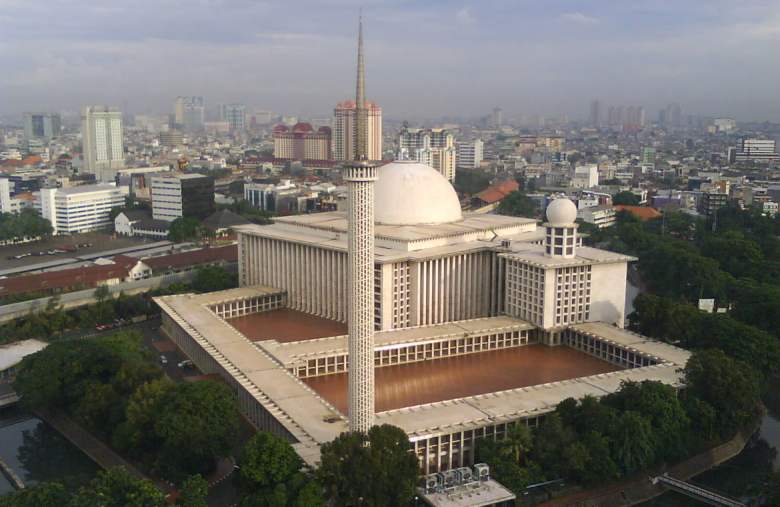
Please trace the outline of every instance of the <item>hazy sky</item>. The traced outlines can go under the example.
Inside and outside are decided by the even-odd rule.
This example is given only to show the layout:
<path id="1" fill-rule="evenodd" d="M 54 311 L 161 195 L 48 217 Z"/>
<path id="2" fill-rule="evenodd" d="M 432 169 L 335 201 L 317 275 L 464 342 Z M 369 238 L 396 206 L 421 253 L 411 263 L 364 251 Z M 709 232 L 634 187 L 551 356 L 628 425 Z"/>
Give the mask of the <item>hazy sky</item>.
<path id="1" fill-rule="evenodd" d="M 382 105 L 386 116 L 398 119 L 485 114 L 497 104 L 507 115 L 567 113 L 576 118 L 586 116 L 590 99 L 599 98 L 605 103 L 645 105 L 649 118 L 655 118 L 659 106 L 671 101 L 680 102 L 686 112 L 734 116 L 740 119 L 780 120 L 780 0 L 568 0 L 377 1 L 325 0 L 256 1 L 247 0 L 0 0 L 0 113 L 34 110 L 75 110 L 88 103 L 126 105 L 131 112 L 170 112 L 175 95 L 203 95 L 210 106 L 220 102 L 243 102 L 254 108 L 304 115 L 329 115 L 336 102 L 354 95 L 355 42 L 358 7 L 363 5 L 367 59 L 367 96 Z"/>

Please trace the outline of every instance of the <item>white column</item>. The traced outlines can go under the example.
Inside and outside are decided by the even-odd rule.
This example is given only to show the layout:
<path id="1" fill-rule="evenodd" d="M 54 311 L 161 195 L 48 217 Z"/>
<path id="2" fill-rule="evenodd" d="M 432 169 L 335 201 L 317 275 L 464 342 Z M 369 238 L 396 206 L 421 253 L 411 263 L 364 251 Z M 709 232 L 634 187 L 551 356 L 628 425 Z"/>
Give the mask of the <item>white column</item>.
<path id="1" fill-rule="evenodd" d="M 349 389 L 349 422 L 351 431 L 367 433 L 373 425 L 374 413 L 374 234 L 374 186 L 377 176 L 375 166 L 369 162 L 356 162 L 345 168 L 344 176 L 348 189 L 348 283 L 349 290 L 348 321 L 349 337 L 348 341 L 349 357 L 348 385 Z"/>

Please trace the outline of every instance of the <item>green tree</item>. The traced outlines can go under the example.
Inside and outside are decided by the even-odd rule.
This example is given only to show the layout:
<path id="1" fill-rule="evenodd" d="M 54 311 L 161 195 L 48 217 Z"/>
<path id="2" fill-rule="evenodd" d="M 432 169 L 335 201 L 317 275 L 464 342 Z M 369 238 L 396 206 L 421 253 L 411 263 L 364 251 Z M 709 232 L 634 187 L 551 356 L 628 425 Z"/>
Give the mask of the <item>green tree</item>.
<path id="1" fill-rule="evenodd" d="M 758 377 L 752 367 L 745 363 L 728 357 L 722 350 L 701 350 L 692 354 L 684 370 L 687 387 L 687 395 L 693 396 L 707 403 L 714 408 L 717 415 L 717 429 L 721 437 L 727 438 L 745 425 L 755 420 L 759 413 L 760 393 Z"/>
<path id="2" fill-rule="evenodd" d="M 207 231 L 200 221 L 190 217 L 181 217 L 176 219 L 171 223 L 168 235 L 168 239 L 176 243 L 192 241 L 200 241 L 207 235 Z"/>
<path id="3" fill-rule="evenodd" d="M 124 468 L 119 467 L 99 472 L 96 478 L 91 481 L 88 485 L 83 487 L 73 496 L 69 507 L 162 507 L 166 504 L 163 493 L 157 489 L 153 483 L 147 480 L 137 479 L 127 472 Z"/>
<path id="4" fill-rule="evenodd" d="M 331 442 L 324 444 L 321 449 L 321 465 L 318 471 L 318 475 L 331 501 L 338 505 L 400 506 L 409 504 L 413 500 L 418 471 L 417 458 L 410 451 L 410 443 L 402 429 L 388 425 L 372 427 L 367 437 L 359 433 L 344 433 Z"/>
<path id="5" fill-rule="evenodd" d="M 640 197 L 636 194 L 630 191 L 622 191 L 617 193 L 612 196 L 612 201 L 614 205 L 630 205 L 634 206 L 640 204 Z"/>
<path id="6" fill-rule="evenodd" d="M 280 483 L 287 483 L 302 468 L 302 462 L 295 451 L 288 442 L 267 432 L 258 432 L 245 444 L 240 461 L 239 475 L 243 488 L 250 491 L 268 488 Z"/>
<path id="7" fill-rule="evenodd" d="M 229 453 L 238 430 L 239 420 L 238 408 L 229 388 L 223 384 L 211 381 L 179 384 L 165 396 L 155 421 L 154 436 L 160 444 L 157 453 L 156 467 L 167 479 L 180 480 L 186 476 L 199 473 L 205 474 L 212 470 L 217 459 L 225 456 Z"/>
<path id="8" fill-rule="evenodd" d="M 177 506 L 186 507 L 207 507 L 206 499 L 208 492 L 208 482 L 200 475 L 194 475 L 187 478 L 182 484 L 180 488 L 180 495 L 176 503 Z"/>
<path id="9" fill-rule="evenodd" d="M 200 293 L 216 291 L 237 287 L 237 275 L 228 271 L 221 267 L 215 266 L 202 267 L 198 269 L 191 283 L 192 290 Z"/>
<path id="10" fill-rule="evenodd" d="M 0 507 L 62 507 L 67 505 L 69 501 L 69 495 L 62 484 L 55 482 L 47 482 L 27 488 L 11 493 L 0 496 Z"/>
<path id="11" fill-rule="evenodd" d="M 626 411 L 618 418 L 609 436 L 612 446 L 611 454 L 622 473 L 627 475 L 645 468 L 653 463 L 655 459 L 654 438 L 653 432 L 650 422 L 636 411 Z"/>
<path id="12" fill-rule="evenodd" d="M 534 218 L 538 215 L 539 209 L 536 203 L 530 198 L 520 191 L 513 191 L 500 201 L 497 211 L 498 214 Z"/>

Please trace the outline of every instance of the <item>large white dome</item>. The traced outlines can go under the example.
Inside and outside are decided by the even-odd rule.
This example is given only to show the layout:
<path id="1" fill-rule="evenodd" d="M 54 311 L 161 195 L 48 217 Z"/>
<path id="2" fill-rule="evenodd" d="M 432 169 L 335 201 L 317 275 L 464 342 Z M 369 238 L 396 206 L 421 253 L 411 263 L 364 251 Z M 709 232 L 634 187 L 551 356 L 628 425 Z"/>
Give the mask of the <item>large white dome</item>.
<path id="1" fill-rule="evenodd" d="M 547 222 L 553 225 L 569 225 L 575 222 L 577 215 L 577 207 L 569 198 L 562 198 L 554 199 L 548 206 L 546 210 Z"/>
<path id="2" fill-rule="evenodd" d="M 460 204 L 455 190 L 445 177 L 428 165 L 412 161 L 396 161 L 378 168 L 378 179 L 375 189 L 375 219 L 377 223 L 389 225 L 412 225 L 449 223 L 462 220 Z"/>

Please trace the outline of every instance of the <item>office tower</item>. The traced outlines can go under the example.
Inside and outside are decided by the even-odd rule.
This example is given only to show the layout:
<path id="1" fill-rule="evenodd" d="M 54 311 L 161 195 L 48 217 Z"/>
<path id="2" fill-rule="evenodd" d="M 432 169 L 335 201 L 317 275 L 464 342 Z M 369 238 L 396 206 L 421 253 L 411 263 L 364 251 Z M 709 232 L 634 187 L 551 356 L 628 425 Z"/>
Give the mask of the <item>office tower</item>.
<path id="1" fill-rule="evenodd" d="M 602 122 L 601 104 L 599 100 L 594 100 L 591 102 L 590 109 L 589 124 L 596 127 L 600 126 Z"/>
<path id="2" fill-rule="evenodd" d="M 28 141 L 32 139 L 39 139 L 47 141 L 59 136 L 61 131 L 61 119 L 59 114 L 45 113 L 24 113 L 24 123 L 25 137 Z"/>
<path id="3" fill-rule="evenodd" d="M 482 161 L 484 153 L 484 143 L 479 139 L 471 141 L 457 143 L 457 167 L 470 169 L 479 168 Z"/>
<path id="4" fill-rule="evenodd" d="M 496 106 L 492 111 L 492 125 L 496 128 L 500 128 L 503 123 L 503 116 L 502 109 Z"/>
<path id="5" fill-rule="evenodd" d="M 439 128 L 431 129 L 410 128 L 404 127 L 401 131 L 399 137 L 399 146 L 398 159 L 415 160 L 424 164 L 429 165 L 438 171 L 451 182 L 454 181 L 456 169 L 457 150 L 454 141 L 454 137 L 448 130 Z"/>
<path id="6" fill-rule="evenodd" d="M 210 215 L 215 211 L 214 196 L 214 177 L 194 174 L 160 174 L 151 178 L 152 215 L 154 219 L 171 222 L 180 217 L 194 218 L 202 220 Z"/>
<path id="7" fill-rule="evenodd" d="M 205 102 L 203 96 L 180 96 L 176 98 L 174 105 L 174 126 L 188 132 L 198 132 L 204 130 L 205 114 Z"/>
<path id="8" fill-rule="evenodd" d="M 72 234 L 86 232 L 110 227 L 114 224 L 110 214 L 112 208 L 123 206 L 125 202 L 126 189 L 112 185 L 102 184 L 61 188 L 43 188 L 39 191 L 38 210 L 42 217 L 50 221 L 54 234 Z"/>
<path id="9" fill-rule="evenodd" d="M 669 104 L 668 106 L 659 113 L 659 123 L 664 126 L 671 127 L 678 127 L 682 125 L 682 110 L 680 105 L 676 103 Z"/>
<path id="10" fill-rule="evenodd" d="M 334 110 L 333 135 L 333 151 L 334 159 L 338 161 L 348 161 L 354 159 L 355 155 L 356 133 L 356 107 L 354 101 L 343 101 L 338 104 Z M 367 128 L 367 152 L 369 160 L 382 160 L 382 110 L 375 102 L 367 101 L 365 105 Z"/>
<path id="11" fill-rule="evenodd" d="M 359 24 L 355 120 L 355 159 L 344 167 L 343 177 L 348 187 L 348 282 L 350 301 L 348 308 L 348 351 L 349 369 L 348 373 L 349 425 L 351 431 L 366 433 L 373 427 L 374 411 L 374 188 L 377 177 L 377 165 L 369 159 L 369 112 L 366 107 L 365 92 L 362 18 Z"/>
<path id="12" fill-rule="evenodd" d="M 332 160 L 331 146 L 332 142 L 331 129 L 327 127 L 321 127 L 316 130 L 308 123 L 298 123 L 291 128 L 281 124 L 274 127 L 273 135 L 274 145 L 274 157 L 278 159 L 297 160 Z"/>
<path id="13" fill-rule="evenodd" d="M 117 108 L 104 106 L 88 106 L 83 108 L 81 117 L 82 153 L 86 171 L 95 174 L 98 181 L 103 182 L 113 182 L 117 171 L 124 167 L 124 151 L 122 114 Z"/>
<path id="14" fill-rule="evenodd" d="M 238 132 L 246 130 L 246 107 L 242 104 L 223 104 L 219 106 L 220 120 L 228 123 L 231 132 Z"/>
<path id="15" fill-rule="evenodd" d="M 737 147 L 734 159 L 737 162 L 768 162 L 776 160 L 780 158 L 776 152 L 776 141 L 771 139 L 741 138 Z"/>

